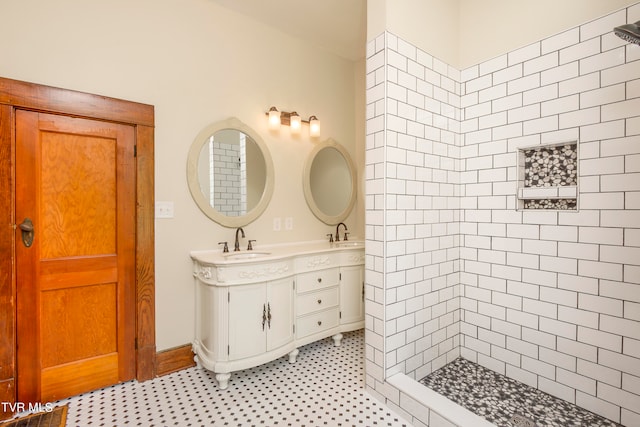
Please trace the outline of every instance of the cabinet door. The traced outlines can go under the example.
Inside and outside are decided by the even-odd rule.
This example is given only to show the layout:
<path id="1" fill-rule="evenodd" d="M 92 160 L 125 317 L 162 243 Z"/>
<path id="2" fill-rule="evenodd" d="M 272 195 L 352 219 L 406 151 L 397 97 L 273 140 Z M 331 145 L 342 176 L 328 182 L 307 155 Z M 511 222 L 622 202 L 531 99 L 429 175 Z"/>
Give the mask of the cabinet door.
<path id="1" fill-rule="evenodd" d="M 267 329 L 267 351 L 275 349 L 293 341 L 293 312 L 294 302 L 293 279 L 288 278 L 267 283 L 267 294 L 268 314 L 270 314 L 269 325 Z"/>
<path id="2" fill-rule="evenodd" d="M 363 266 L 353 266 L 351 267 L 344 267 L 340 269 L 341 276 L 340 291 L 340 296 L 341 324 L 346 324 L 364 320 L 364 286 L 363 282 L 364 276 L 364 271 Z"/>
<path id="3" fill-rule="evenodd" d="M 258 284 L 229 287 L 229 347 L 228 352 L 230 361 L 258 355 L 265 352 L 267 323 L 263 324 L 263 310 L 266 310 L 266 286 L 264 282 Z"/>

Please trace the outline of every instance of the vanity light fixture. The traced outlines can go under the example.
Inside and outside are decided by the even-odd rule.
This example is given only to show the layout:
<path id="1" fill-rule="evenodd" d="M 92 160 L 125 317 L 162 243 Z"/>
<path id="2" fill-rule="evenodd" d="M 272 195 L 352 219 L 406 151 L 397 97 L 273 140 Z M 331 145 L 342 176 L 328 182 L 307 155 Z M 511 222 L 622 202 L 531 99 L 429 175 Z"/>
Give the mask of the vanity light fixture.
<path id="1" fill-rule="evenodd" d="M 275 130 L 279 129 L 281 125 L 286 125 L 291 127 L 291 134 L 299 134 L 303 123 L 309 124 L 309 135 L 314 138 L 320 136 L 320 120 L 314 115 L 310 116 L 308 120 L 303 120 L 299 114 L 294 111 L 292 112 L 278 111 L 276 107 L 272 106 L 266 114 L 268 117 L 268 126 L 269 130 Z"/>

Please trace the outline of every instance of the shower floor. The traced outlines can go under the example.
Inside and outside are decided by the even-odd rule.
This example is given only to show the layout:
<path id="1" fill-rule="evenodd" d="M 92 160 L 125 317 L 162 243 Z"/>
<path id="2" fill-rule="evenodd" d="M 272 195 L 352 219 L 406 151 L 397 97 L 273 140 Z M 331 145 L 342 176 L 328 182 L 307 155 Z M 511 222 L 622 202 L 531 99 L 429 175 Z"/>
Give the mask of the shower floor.
<path id="1" fill-rule="evenodd" d="M 617 427 L 621 425 L 584 409 L 502 375 L 462 358 L 457 359 L 422 379 L 420 383 L 424 385 L 498 426 L 513 427 L 530 427 L 607 426 Z"/>

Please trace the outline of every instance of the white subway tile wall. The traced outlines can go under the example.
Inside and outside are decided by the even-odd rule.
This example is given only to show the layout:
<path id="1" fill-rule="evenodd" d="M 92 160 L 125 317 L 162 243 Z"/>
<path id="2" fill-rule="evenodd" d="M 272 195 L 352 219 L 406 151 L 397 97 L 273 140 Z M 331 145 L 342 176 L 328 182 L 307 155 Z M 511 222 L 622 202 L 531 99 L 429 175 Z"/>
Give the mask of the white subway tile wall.
<path id="1" fill-rule="evenodd" d="M 417 380 L 460 356 L 628 426 L 640 424 L 640 227 L 640 47 L 626 43 L 612 34 L 613 26 L 640 20 L 640 3 L 459 72 L 393 34 L 384 33 L 367 44 L 366 215 L 366 382 L 368 390 L 410 419 L 413 408 L 383 379 L 399 371 Z M 578 140 L 579 148 L 579 212 L 516 212 L 517 148 Z"/>
<path id="2" fill-rule="evenodd" d="M 244 174 L 246 162 L 243 158 L 239 143 L 227 143 L 214 140 L 215 153 L 212 157 L 211 162 L 215 172 L 213 181 L 208 184 L 207 189 L 212 194 L 206 194 L 207 198 L 211 200 L 219 211 L 232 216 L 241 215 L 246 212 L 246 205 L 243 205 L 243 201 L 242 194 L 246 192 L 246 171 Z"/>

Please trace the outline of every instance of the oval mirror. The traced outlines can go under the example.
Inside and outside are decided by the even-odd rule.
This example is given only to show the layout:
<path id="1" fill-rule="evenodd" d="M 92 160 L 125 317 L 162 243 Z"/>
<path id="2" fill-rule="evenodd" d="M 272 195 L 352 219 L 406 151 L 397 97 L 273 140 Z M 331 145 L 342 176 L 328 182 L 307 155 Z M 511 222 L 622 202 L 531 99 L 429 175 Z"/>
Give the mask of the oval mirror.
<path id="1" fill-rule="evenodd" d="M 193 141 L 188 155 L 187 174 L 189 189 L 196 204 L 209 218 L 226 227 L 239 227 L 244 226 L 258 218 L 266 208 L 272 196 L 274 183 L 274 176 L 272 160 L 265 143 L 252 129 L 237 119 L 232 118 L 206 126 Z"/>
<path id="2" fill-rule="evenodd" d="M 329 139 L 317 145 L 309 155 L 304 167 L 303 184 L 305 198 L 309 207 L 316 217 L 325 223 L 331 225 L 335 225 L 343 221 L 350 213 L 355 203 L 356 197 L 356 173 L 354 165 L 348 153 L 345 148 L 333 140 Z"/>

